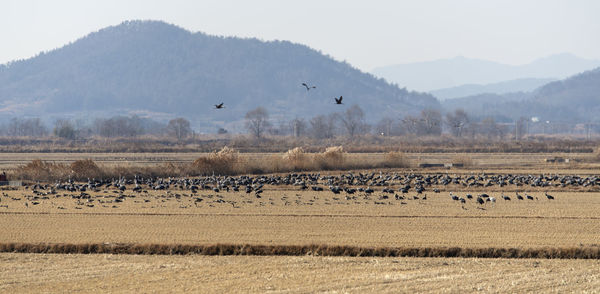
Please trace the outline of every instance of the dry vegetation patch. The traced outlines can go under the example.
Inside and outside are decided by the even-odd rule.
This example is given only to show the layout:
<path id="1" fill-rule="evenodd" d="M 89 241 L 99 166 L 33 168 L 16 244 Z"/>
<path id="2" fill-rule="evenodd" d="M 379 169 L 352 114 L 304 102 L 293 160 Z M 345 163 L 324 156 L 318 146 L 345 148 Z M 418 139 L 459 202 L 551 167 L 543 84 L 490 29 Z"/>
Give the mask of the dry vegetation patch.
<path id="1" fill-rule="evenodd" d="M 216 174 L 219 175 L 228 175 L 237 174 L 239 171 L 239 155 L 238 151 L 232 148 L 225 146 L 220 151 L 211 153 L 206 156 L 201 157 L 195 160 L 192 164 L 192 170 L 196 173 L 202 175 Z"/>

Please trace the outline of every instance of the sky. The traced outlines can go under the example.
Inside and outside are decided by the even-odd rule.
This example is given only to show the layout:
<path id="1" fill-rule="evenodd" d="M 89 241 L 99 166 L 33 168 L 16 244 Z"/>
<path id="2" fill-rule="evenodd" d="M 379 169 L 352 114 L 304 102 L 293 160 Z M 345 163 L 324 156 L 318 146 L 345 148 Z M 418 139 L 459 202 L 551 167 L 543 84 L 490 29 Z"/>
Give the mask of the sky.
<path id="1" fill-rule="evenodd" d="M 281 0 L 229 1 L 225 0 L 172 1 L 144 0 L 103 0 L 99 1 L 73 0 L 0 0 L 0 64 L 19 59 L 29 58 L 40 52 L 55 49 L 97 30 L 129 20 L 161 20 L 195 32 L 200 31 L 211 35 L 253 37 L 264 40 L 286 40 L 307 45 L 341 61 L 345 61 L 364 71 L 370 71 L 375 67 L 463 56 L 516 65 L 528 63 L 538 58 L 566 52 L 588 59 L 600 59 L 600 0 L 444 0 L 398 1 L 314 0 L 293 1 Z"/>

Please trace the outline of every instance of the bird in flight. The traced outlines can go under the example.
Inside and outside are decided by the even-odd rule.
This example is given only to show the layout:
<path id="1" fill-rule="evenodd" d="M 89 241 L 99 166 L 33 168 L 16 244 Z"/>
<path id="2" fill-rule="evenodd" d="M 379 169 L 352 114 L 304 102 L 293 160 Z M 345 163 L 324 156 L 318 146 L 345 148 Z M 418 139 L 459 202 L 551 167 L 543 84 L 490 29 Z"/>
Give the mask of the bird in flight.
<path id="1" fill-rule="evenodd" d="M 223 109 L 224 107 L 224 103 L 219 103 L 221 104 L 217 104 L 215 105 L 215 109 Z"/>
<path id="2" fill-rule="evenodd" d="M 302 83 L 302 86 L 306 87 L 306 88 L 308 92 L 311 88 L 314 89 L 317 87 L 313 85 L 314 86 L 308 86 L 308 84 L 306 83 Z"/>
<path id="3" fill-rule="evenodd" d="M 343 97 L 341 96 L 338 98 L 336 98 L 334 97 L 336 104 L 343 104 L 342 101 Z"/>

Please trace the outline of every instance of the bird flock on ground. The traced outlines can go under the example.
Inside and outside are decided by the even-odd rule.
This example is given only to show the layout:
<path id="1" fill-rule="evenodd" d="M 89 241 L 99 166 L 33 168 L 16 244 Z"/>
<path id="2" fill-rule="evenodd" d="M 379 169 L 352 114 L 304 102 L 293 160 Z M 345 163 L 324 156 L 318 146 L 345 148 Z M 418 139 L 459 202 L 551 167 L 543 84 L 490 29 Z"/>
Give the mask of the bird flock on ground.
<path id="1" fill-rule="evenodd" d="M 152 201 L 138 195 L 152 195 L 164 202 L 173 199 L 177 201 L 185 199 L 197 206 L 206 200 L 209 206 L 220 203 L 227 203 L 237 208 L 241 202 L 250 203 L 273 204 L 273 198 L 262 200 L 264 190 L 280 191 L 283 195 L 287 191 L 306 191 L 313 195 L 313 204 L 318 195 L 324 195 L 325 202 L 334 201 L 353 203 L 394 204 L 407 204 L 409 200 L 427 201 L 429 197 L 443 197 L 442 191 L 450 191 L 448 201 L 463 204 L 470 202 L 483 207 L 488 203 L 494 204 L 498 201 L 536 201 L 542 198 L 551 201 L 556 198 L 546 190 L 556 191 L 565 188 L 585 188 L 592 190 L 600 188 L 600 177 L 595 175 L 584 176 L 572 175 L 502 175 L 494 174 L 462 175 L 403 173 L 355 173 L 349 172 L 338 175 L 313 173 L 291 173 L 282 175 L 236 176 L 214 176 L 170 178 L 149 178 L 135 177 L 129 180 L 123 177 L 115 179 L 90 179 L 86 182 L 76 182 L 71 180 L 45 184 L 39 183 L 25 186 L 23 195 L 26 207 L 54 198 L 67 197 L 76 201 L 76 208 L 93 207 L 97 204 L 109 207 L 117 208 L 119 203 L 131 198 L 143 204 Z M 468 193 L 455 191 L 474 191 L 491 187 L 514 191 L 510 195 L 502 192 L 498 199 L 485 193 Z M 222 199 L 223 193 L 233 193 L 241 195 L 240 202 Z M 296 193 L 297 199 L 292 202 L 286 194 L 279 199 L 286 205 L 295 203 L 301 204 L 300 195 Z M 18 197 L 4 193 L 0 199 L 0 207 L 9 207 L 2 202 L 2 198 L 22 200 Z M 525 190 L 545 190 L 542 195 Z"/>

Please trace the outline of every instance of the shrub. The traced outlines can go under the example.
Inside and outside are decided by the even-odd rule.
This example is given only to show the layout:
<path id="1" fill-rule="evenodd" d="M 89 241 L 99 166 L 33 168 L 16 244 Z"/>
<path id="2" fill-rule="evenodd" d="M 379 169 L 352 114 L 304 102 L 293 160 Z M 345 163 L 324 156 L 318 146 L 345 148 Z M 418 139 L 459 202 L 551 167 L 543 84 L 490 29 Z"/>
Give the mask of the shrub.
<path id="1" fill-rule="evenodd" d="M 71 163 L 70 168 L 73 174 L 76 179 L 99 178 L 102 176 L 102 172 L 100 168 L 96 164 L 93 160 L 89 159 L 83 160 L 78 160 Z"/>
<path id="2" fill-rule="evenodd" d="M 309 165 L 309 157 L 304 151 L 302 147 L 297 147 L 287 151 L 283 156 L 283 158 L 289 165 L 292 170 L 301 170 L 306 169 Z"/>
<path id="3" fill-rule="evenodd" d="M 39 159 L 36 159 L 25 165 L 18 167 L 14 172 L 13 177 L 17 179 L 27 180 L 42 181 L 47 181 L 67 178 L 70 175 L 71 171 L 69 167 L 63 164 L 60 164 L 43 161 Z"/>
<path id="4" fill-rule="evenodd" d="M 325 152 L 316 155 L 314 159 L 317 168 L 326 170 L 329 169 L 340 169 L 344 167 L 345 159 L 345 153 L 342 146 L 337 146 L 331 147 L 326 148 Z"/>
<path id="5" fill-rule="evenodd" d="M 236 164 L 238 161 L 239 153 L 235 149 L 225 146 L 220 151 L 211 153 L 206 156 L 201 157 L 195 160 L 192 165 L 192 170 L 197 173 L 205 175 L 209 174 L 228 175 L 234 174 L 236 170 L 235 171 Z"/>

